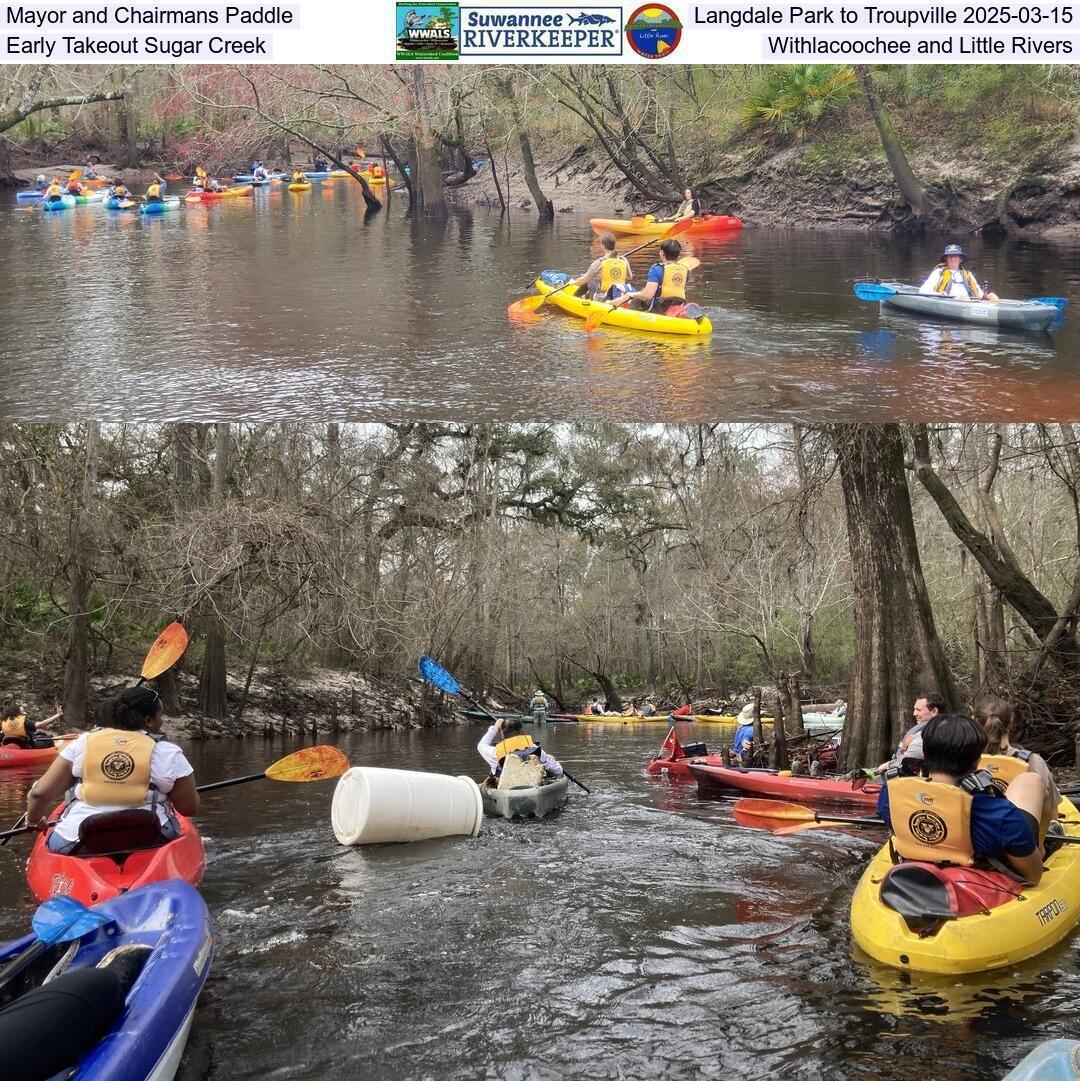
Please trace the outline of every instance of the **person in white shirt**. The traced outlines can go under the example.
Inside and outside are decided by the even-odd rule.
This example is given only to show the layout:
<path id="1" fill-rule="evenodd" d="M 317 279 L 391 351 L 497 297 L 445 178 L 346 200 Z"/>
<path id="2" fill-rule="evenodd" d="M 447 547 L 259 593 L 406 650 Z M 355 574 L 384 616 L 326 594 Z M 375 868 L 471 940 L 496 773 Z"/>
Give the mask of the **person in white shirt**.
<path id="1" fill-rule="evenodd" d="M 487 730 L 477 745 L 477 751 L 488 765 L 493 776 L 497 776 L 501 771 L 503 760 L 510 754 L 528 755 L 536 754 L 549 777 L 557 777 L 563 774 L 562 766 L 554 757 L 546 752 L 525 733 L 521 721 L 515 717 L 498 721 Z"/>
<path id="2" fill-rule="evenodd" d="M 172 810 L 187 816 L 197 813 L 200 804 L 193 769 L 180 748 L 159 735 L 164 716 L 161 697 L 150 687 L 143 685 L 130 688 L 103 703 L 98 715 L 99 726 L 67 744 L 42 777 L 30 788 L 27 801 L 27 823 L 37 829 L 46 829 L 49 810 L 74 785 L 74 796 L 51 831 L 46 845 L 51 851 L 63 853 L 77 849 L 81 823 L 94 816 L 142 807 L 156 812 L 164 841 L 178 836 L 179 827 Z"/>
<path id="3" fill-rule="evenodd" d="M 935 295 L 964 300 L 981 300 L 991 298 L 984 291 L 965 265 L 966 256 L 961 246 L 957 244 L 948 244 L 942 253 L 942 260 L 920 287 L 920 294 Z"/>

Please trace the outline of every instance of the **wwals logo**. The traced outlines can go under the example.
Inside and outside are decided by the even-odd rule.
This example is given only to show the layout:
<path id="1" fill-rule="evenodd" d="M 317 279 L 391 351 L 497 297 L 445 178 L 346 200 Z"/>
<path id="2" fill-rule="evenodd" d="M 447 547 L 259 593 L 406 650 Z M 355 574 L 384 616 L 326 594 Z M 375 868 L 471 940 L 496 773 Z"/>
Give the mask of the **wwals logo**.
<path id="1" fill-rule="evenodd" d="M 457 60 L 459 55 L 460 21 L 458 3 L 426 3 L 412 4 L 398 2 L 396 9 L 396 60 Z"/>

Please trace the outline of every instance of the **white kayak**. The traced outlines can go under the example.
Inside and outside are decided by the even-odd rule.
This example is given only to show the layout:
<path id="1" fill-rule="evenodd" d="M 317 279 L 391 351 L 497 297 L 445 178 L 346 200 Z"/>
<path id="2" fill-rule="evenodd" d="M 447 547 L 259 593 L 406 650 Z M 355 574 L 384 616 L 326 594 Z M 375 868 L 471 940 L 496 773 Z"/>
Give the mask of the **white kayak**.
<path id="1" fill-rule="evenodd" d="M 895 290 L 895 294 L 881 302 L 885 306 L 913 314 L 1017 330 L 1046 331 L 1058 315 L 1058 309 L 1051 305 L 1029 301 L 1008 300 L 988 301 L 968 301 L 935 295 L 921 294 L 916 286 L 895 282 L 881 282 L 882 286 Z"/>

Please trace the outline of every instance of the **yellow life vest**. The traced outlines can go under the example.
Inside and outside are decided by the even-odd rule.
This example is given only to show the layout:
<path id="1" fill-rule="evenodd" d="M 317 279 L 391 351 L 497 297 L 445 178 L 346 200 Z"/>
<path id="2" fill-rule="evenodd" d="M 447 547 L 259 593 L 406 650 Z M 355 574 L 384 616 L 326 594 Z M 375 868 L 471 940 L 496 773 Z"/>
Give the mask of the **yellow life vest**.
<path id="1" fill-rule="evenodd" d="M 146 193 L 148 198 L 160 198 L 160 183 L 153 183 L 148 188 Z"/>
<path id="2" fill-rule="evenodd" d="M 534 696 L 531 702 L 531 708 L 536 709 L 546 709 L 548 705 L 548 701 L 544 696 L 540 695 L 541 696 Z"/>
<path id="3" fill-rule="evenodd" d="M 292 177 L 292 181 L 299 183 L 305 182 L 307 178 L 302 171 L 295 171 Z"/>
<path id="4" fill-rule="evenodd" d="M 612 256 L 603 259 L 600 269 L 600 292 L 606 292 L 614 285 L 625 285 L 628 279 L 629 267 L 624 258 L 620 256 Z"/>
<path id="5" fill-rule="evenodd" d="M 130 191 L 123 185 L 118 185 L 113 192 L 113 196 L 117 198 L 123 198 L 130 195 Z"/>
<path id="6" fill-rule="evenodd" d="M 958 786 L 919 778 L 902 777 L 888 780 L 887 787 L 894 848 L 903 859 L 968 866 L 974 865 L 975 857 L 971 836 L 972 795 Z"/>
<path id="7" fill-rule="evenodd" d="M 525 750 L 537 746 L 529 735 L 519 734 L 507 738 L 496 744 L 495 749 L 497 760 L 500 764 L 507 755 L 519 750 Z"/>
<path id="8" fill-rule="evenodd" d="M 1028 771 L 1029 767 L 1025 759 L 1007 754 L 986 754 L 981 757 L 978 768 L 989 772 L 992 782 L 1003 796 L 1009 785 L 1014 778 Z"/>
<path id="9" fill-rule="evenodd" d="M 688 279 L 688 270 L 685 265 L 680 262 L 664 264 L 662 281 L 660 291 L 660 298 L 686 300 L 686 287 Z"/>
<path id="10" fill-rule="evenodd" d="M 55 197 L 63 194 L 63 189 L 59 183 L 53 183 L 48 188 L 46 194 L 49 197 Z"/>
<path id="11" fill-rule="evenodd" d="M 981 289 L 973 276 L 963 265 L 957 272 L 960 279 L 966 286 L 971 297 L 975 299 L 981 296 Z M 937 293 L 944 294 L 953 280 L 953 272 L 946 267 L 942 271 L 941 277 L 936 289 Z"/>
<path id="12" fill-rule="evenodd" d="M 150 787 L 150 766 L 155 740 L 146 733 L 113 729 L 100 729 L 87 734 L 82 773 L 82 781 L 76 790 L 77 798 L 90 805 L 107 806 L 140 807 L 145 804 Z"/>
<path id="13" fill-rule="evenodd" d="M 26 728 L 26 719 L 25 715 L 21 714 L 15 717 L 5 719 L 0 726 L 0 734 L 4 739 L 17 740 L 29 740 L 29 736 Z"/>
<path id="14" fill-rule="evenodd" d="M 384 176 L 383 169 L 379 166 L 374 166 L 374 164 L 371 168 L 371 176 L 375 178 L 380 178 Z"/>

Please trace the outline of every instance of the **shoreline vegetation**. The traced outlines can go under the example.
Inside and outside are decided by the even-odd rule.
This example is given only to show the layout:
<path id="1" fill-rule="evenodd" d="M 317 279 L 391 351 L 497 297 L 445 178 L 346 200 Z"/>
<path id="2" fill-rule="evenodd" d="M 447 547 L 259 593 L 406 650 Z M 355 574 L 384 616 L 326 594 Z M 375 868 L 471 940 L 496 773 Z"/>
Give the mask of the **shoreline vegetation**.
<path id="1" fill-rule="evenodd" d="M 763 687 L 763 709 L 797 732 L 798 702 L 849 701 L 842 757 L 847 769 L 885 760 L 909 723 L 914 697 L 934 689 L 956 710 L 989 691 L 1016 704 L 1021 742 L 1060 766 L 1075 760 L 1080 664 L 1079 435 L 1072 425 L 697 425 L 231 424 L 85 425 L 10 425 L 0 430 L 0 667 L 6 696 L 26 697 L 36 718 L 62 702 L 67 725 L 89 725 L 100 696 L 129 680 L 161 627 L 179 617 L 193 637 L 179 672 L 158 679 L 172 728 L 193 738 L 309 732 L 454 724 L 456 706 L 417 680 L 416 659 L 429 653 L 490 708 L 521 708 L 540 686 L 558 711 L 574 712 L 599 693 L 618 712 L 642 694 L 655 694 L 658 711 L 744 700 Z"/>
<path id="2" fill-rule="evenodd" d="M 1076 136 L 1080 88 L 1075 66 L 866 67 L 855 65 L 594 67 L 566 66 L 532 70 L 437 67 L 172 68 L 82 67 L 19 69 L 0 83 L 0 179 L 28 181 L 47 165 L 97 157 L 132 182 L 161 169 L 187 176 L 198 163 L 223 176 L 246 170 L 254 158 L 287 163 L 323 154 L 338 166 L 359 147 L 399 178 L 397 196 L 418 213 L 442 216 L 453 205 L 489 206 L 548 219 L 566 209 L 629 214 L 670 209 L 690 184 L 708 211 L 738 214 L 748 225 L 902 231 L 942 230 L 1020 240 L 1066 240 L 1080 235 L 1080 143 Z"/>

